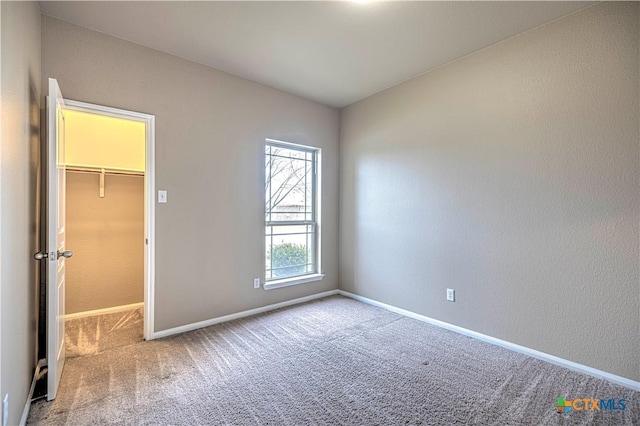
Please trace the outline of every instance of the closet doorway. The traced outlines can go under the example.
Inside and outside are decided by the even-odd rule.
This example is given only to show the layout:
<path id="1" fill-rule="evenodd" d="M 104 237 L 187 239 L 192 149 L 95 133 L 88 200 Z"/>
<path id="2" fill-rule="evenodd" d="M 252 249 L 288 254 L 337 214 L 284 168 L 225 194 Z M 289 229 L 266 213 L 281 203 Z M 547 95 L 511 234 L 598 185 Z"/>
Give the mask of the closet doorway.
<path id="1" fill-rule="evenodd" d="M 66 267 L 65 312 L 65 342 L 67 357 L 91 355 L 113 348 L 128 345 L 153 336 L 153 188 L 153 144 L 154 116 L 67 100 L 64 107 L 66 214 L 66 245 L 73 248 L 73 262 L 68 262 Z"/>

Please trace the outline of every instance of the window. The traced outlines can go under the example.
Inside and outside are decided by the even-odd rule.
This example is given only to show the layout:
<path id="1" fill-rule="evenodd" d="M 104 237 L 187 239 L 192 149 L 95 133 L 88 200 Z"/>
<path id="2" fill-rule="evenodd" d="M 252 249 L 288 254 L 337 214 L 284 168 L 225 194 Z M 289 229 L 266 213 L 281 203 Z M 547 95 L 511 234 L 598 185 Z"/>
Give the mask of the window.
<path id="1" fill-rule="evenodd" d="M 278 281 L 286 286 L 321 278 L 319 267 L 319 234 L 318 207 L 319 203 L 318 190 L 319 183 L 318 174 L 319 150 L 314 148 L 268 140 L 265 146 L 265 257 L 266 261 L 265 278 L 265 288 L 275 288 Z"/>

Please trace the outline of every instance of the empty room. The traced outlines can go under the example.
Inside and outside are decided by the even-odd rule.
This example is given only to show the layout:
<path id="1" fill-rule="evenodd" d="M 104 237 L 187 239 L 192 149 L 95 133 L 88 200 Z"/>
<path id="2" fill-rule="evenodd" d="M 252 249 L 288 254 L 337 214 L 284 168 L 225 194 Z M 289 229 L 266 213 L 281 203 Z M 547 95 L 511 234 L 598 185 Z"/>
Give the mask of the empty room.
<path id="1" fill-rule="evenodd" d="M 640 425 L 640 2 L 236 1 L 0 1 L 0 36 L 0 373 L 1 425 L 157 424 L 250 425 L 482 425 Z"/>

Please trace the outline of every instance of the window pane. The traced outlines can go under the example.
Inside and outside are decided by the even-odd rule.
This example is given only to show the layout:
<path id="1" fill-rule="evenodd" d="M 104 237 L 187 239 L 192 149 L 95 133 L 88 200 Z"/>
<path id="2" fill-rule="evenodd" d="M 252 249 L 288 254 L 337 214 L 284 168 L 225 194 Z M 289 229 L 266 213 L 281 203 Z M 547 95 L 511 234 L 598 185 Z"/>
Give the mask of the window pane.
<path id="1" fill-rule="evenodd" d="M 267 221 L 302 221 L 312 217 L 313 201 L 313 157 L 307 152 L 271 146 L 267 146 L 265 158 L 265 212 Z"/>
<path id="2" fill-rule="evenodd" d="M 315 272 L 313 251 L 315 238 L 313 225 L 292 225 L 290 226 L 267 226 L 265 238 L 266 248 L 266 267 L 267 279 L 272 278 L 279 278 L 306 274 Z"/>

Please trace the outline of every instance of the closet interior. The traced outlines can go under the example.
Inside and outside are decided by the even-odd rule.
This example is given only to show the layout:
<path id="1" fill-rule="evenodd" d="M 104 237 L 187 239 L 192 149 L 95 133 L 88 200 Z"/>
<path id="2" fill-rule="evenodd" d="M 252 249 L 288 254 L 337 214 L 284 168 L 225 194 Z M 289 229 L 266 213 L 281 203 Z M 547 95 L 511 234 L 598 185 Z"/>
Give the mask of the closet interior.
<path id="1" fill-rule="evenodd" d="M 73 249 L 74 256 L 66 265 L 65 326 L 65 340 L 67 357 L 95 354 L 107 349 L 142 340 L 144 310 L 144 247 L 145 123 L 75 110 L 67 110 L 65 116 L 66 217 L 66 245 Z"/>

